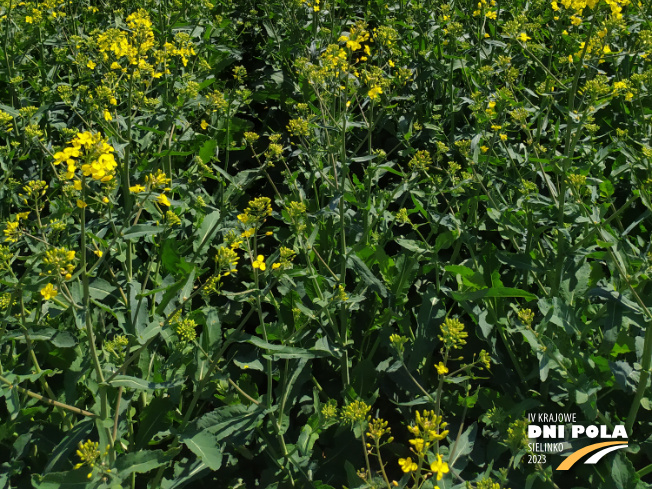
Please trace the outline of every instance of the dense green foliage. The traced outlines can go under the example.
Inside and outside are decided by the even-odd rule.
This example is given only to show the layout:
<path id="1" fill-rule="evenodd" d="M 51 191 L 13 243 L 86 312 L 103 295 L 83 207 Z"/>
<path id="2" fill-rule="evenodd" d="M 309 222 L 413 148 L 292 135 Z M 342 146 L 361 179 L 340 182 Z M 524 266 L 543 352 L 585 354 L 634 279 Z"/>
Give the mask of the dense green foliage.
<path id="1" fill-rule="evenodd" d="M 341 487 L 642 489 L 652 469 L 652 400 L 648 389 L 652 357 L 652 238 L 652 123 L 652 6 L 625 0 L 489 1 L 194 0 L 0 1 L 0 399 L 0 486 L 20 488 Z M 629 444 L 593 465 L 579 463 L 567 472 L 554 471 L 565 456 L 597 439 L 573 439 L 562 452 L 534 458 L 527 436 L 527 413 L 575 413 L 580 424 L 626 426 Z"/>

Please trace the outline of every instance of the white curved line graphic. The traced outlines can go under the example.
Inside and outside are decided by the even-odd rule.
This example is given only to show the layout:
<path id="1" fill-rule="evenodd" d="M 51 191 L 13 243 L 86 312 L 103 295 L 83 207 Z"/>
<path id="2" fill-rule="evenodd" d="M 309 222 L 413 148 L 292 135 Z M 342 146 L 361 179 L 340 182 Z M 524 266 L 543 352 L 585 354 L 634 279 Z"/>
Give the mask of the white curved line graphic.
<path id="1" fill-rule="evenodd" d="M 611 452 L 620 449 L 627 447 L 629 445 L 625 444 L 623 445 L 617 445 L 604 448 L 600 450 L 589 458 L 583 463 L 587 464 L 596 464 L 602 457 Z"/>

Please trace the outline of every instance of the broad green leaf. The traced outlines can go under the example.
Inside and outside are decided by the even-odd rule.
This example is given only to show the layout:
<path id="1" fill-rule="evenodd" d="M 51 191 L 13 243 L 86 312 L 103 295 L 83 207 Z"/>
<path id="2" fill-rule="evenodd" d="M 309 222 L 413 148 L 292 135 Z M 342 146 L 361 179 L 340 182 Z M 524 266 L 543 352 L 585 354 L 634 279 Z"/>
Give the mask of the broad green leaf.
<path id="1" fill-rule="evenodd" d="M 107 297 L 115 292 L 117 288 L 109 283 L 105 280 L 100 278 L 95 278 L 89 285 L 89 296 L 94 299 L 98 301 L 103 301 Z"/>
<path id="2" fill-rule="evenodd" d="M 200 418 L 196 422 L 196 430 L 214 434 L 218 442 L 228 442 L 232 444 L 244 444 L 250 435 L 262 422 L 266 412 L 262 407 L 254 405 L 245 406 L 241 404 L 226 406 L 216 409 Z"/>
<path id="3" fill-rule="evenodd" d="M 222 466 L 222 450 L 217 441 L 216 436 L 207 431 L 202 431 L 190 437 L 181 436 L 180 439 L 181 443 L 185 444 L 196 456 L 212 470 L 216 471 Z"/>

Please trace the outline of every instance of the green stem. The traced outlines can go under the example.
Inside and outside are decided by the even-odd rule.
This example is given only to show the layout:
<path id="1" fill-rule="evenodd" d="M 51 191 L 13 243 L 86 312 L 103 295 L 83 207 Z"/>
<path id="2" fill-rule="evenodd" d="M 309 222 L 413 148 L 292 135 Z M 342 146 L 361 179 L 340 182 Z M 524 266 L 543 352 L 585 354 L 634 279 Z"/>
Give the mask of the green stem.
<path id="1" fill-rule="evenodd" d="M 371 478 L 371 470 L 367 447 L 364 439 L 365 431 L 363 426 L 362 421 L 359 421 L 360 434 L 360 438 L 362 445 L 367 471 L 368 477 Z"/>
<path id="2" fill-rule="evenodd" d="M 551 294 L 553 297 L 557 295 L 562 279 L 563 267 L 566 255 L 566 242 L 563 233 L 560 231 L 564 224 L 566 192 L 566 178 L 571 162 L 573 151 L 580 134 L 581 122 L 575 125 L 572 116 L 575 106 L 575 101 L 580 75 L 584 64 L 584 60 L 595 24 L 596 20 L 595 14 L 592 18 L 586 42 L 581 54 L 579 62 L 574 77 L 572 87 L 569 93 L 569 98 L 567 110 L 568 114 L 566 126 L 564 157 L 562 163 L 560 189 L 559 194 L 557 227 L 558 225 L 558 239 L 556 263 L 556 270 L 553 279 Z M 571 139 L 574 133 L 575 137 Z"/>
<path id="3" fill-rule="evenodd" d="M 89 282 L 86 257 L 87 251 L 86 224 L 86 208 L 81 208 L 81 236 L 80 265 L 83 289 L 83 309 L 85 316 L 85 323 L 87 336 L 87 340 L 92 361 L 99 385 L 100 405 L 100 416 L 99 425 L 104 431 L 110 446 L 109 455 L 110 461 L 113 462 L 115 458 L 115 452 L 113 448 L 114 442 L 111 431 L 106 425 L 105 421 L 109 418 L 109 414 L 107 388 L 95 344 L 95 339 L 91 317 L 90 303 Z M 86 202 L 88 189 L 86 183 L 86 179 L 82 176 L 82 201 Z"/>
<path id="4" fill-rule="evenodd" d="M 346 114 L 345 112 L 342 127 L 340 154 L 341 168 L 340 175 L 341 179 L 339 205 L 340 229 L 341 236 L 340 247 L 341 268 L 340 275 L 340 285 L 345 288 L 346 280 L 347 256 L 344 200 L 345 186 L 347 176 L 346 147 Z M 340 338 L 342 343 L 343 353 L 341 362 L 342 378 L 343 386 L 346 390 L 350 383 L 349 360 L 347 345 L 348 339 L 348 317 L 346 313 L 346 305 L 343 300 L 340 309 Z"/>

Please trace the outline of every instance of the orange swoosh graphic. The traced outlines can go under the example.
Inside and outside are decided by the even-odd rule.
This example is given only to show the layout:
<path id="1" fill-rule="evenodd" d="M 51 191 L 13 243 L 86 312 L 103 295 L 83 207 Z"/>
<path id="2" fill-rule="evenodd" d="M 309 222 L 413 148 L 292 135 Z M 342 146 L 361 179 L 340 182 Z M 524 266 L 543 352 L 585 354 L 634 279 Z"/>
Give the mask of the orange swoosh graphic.
<path id="1" fill-rule="evenodd" d="M 590 445 L 583 448 L 575 452 L 569 456 L 558 466 L 556 470 L 567 470 L 571 468 L 580 458 L 589 453 L 604 447 L 621 444 L 627 444 L 627 441 L 615 441 L 611 442 L 603 442 Z"/>

